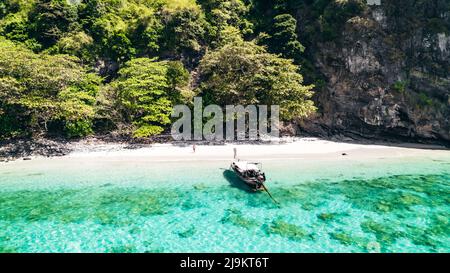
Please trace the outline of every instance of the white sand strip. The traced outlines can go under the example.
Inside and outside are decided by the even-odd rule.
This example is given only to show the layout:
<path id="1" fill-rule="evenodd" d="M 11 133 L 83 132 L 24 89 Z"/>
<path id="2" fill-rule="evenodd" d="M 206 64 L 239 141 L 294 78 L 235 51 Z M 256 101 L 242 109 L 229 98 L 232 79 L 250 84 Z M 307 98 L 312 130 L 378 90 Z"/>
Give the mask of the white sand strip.
<path id="1" fill-rule="evenodd" d="M 195 154 L 192 143 L 176 144 L 162 144 L 144 145 L 137 148 L 129 149 L 126 145 L 114 144 L 88 144 L 84 143 L 75 149 L 76 150 L 65 157 L 74 158 L 84 158 L 88 157 L 99 158 L 114 158 L 118 159 L 123 157 L 161 161 L 221 160 L 228 160 L 233 159 L 234 151 L 236 147 L 238 158 L 249 159 L 285 159 L 312 158 L 332 158 L 336 156 L 340 157 L 344 155 L 354 158 L 383 158 L 409 156 L 438 155 L 450 155 L 450 151 L 442 147 L 442 149 L 430 149 L 408 148 L 380 145 L 374 145 L 354 144 L 329 141 L 311 138 L 297 138 L 288 140 L 284 139 L 283 143 L 263 144 L 237 144 L 209 145 L 195 144 Z"/>

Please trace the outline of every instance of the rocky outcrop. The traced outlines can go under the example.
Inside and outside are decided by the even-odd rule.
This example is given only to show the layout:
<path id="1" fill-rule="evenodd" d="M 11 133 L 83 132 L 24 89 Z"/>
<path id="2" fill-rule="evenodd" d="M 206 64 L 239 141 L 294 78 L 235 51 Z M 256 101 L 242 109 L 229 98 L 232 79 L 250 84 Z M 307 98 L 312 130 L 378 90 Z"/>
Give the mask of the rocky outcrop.
<path id="1" fill-rule="evenodd" d="M 428 28 L 429 10 L 423 11 L 419 6 L 405 12 L 415 13 L 414 21 L 404 22 L 386 6 L 371 6 L 365 13 L 348 20 L 340 39 L 336 41 L 318 44 L 314 52 L 314 62 L 327 81 L 326 88 L 317 92 L 315 100 L 319 108 L 318 114 L 310 120 L 301 122 L 302 129 L 317 135 L 331 135 L 339 133 L 378 138 L 382 137 L 401 138 L 419 141 L 438 141 L 450 143 L 450 34 L 449 23 L 445 28 L 435 31 Z M 450 12 L 437 12 L 437 16 L 444 22 L 449 22 Z"/>
<path id="2" fill-rule="evenodd" d="M 47 157 L 58 156 L 63 156 L 69 153 L 71 150 L 68 146 L 66 141 L 62 140 L 38 139 L 16 139 L 14 140 L 0 141 L 0 162 L 14 160 L 19 158 L 23 158 L 24 160 L 28 160 L 30 156 L 43 156 Z"/>

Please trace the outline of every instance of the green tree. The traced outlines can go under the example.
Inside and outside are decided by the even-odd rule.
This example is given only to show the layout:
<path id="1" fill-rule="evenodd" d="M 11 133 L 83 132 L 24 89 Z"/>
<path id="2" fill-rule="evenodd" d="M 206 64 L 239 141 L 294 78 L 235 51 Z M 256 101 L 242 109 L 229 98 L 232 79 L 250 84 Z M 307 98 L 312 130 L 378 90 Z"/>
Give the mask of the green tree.
<path id="1" fill-rule="evenodd" d="M 77 7 L 65 0 L 37 0 L 29 14 L 30 36 L 33 37 L 46 47 L 52 46 L 66 33 L 70 31 L 72 26 L 76 22 L 78 17 L 77 12 Z"/>
<path id="2" fill-rule="evenodd" d="M 189 61 L 198 56 L 205 42 L 206 22 L 203 14 L 200 10 L 194 9 L 182 9 L 176 11 L 168 16 L 165 23 L 165 28 L 163 38 L 164 49 L 168 55 L 186 59 Z"/>
<path id="3" fill-rule="evenodd" d="M 362 0 L 347 0 L 345 1 L 331 1 L 326 7 L 323 12 L 323 15 L 319 19 L 323 39 L 328 40 L 333 40 L 339 37 L 345 24 L 347 20 L 361 13 L 365 9 L 366 5 L 366 1 Z"/>
<path id="4" fill-rule="evenodd" d="M 152 15 L 147 17 L 143 18 L 138 17 L 136 24 L 131 31 L 131 40 L 139 55 L 146 54 L 150 56 L 157 56 L 160 50 L 160 40 L 162 39 L 163 31 L 164 27 L 159 19 Z"/>
<path id="5" fill-rule="evenodd" d="M 232 28 L 238 30 L 242 36 L 248 36 L 253 34 L 253 24 L 247 19 L 249 11 L 249 5 L 241 0 L 198 0 L 199 3 L 205 11 L 206 17 L 210 25 L 208 30 L 212 45 L 214 46 L 222 44 L 224 39 L 228 38 L 223 35 L 225 30 Z"/>
<path id="6" fill-rule="evenodd" d="M 283 57 L 293 59 L 297 61 L 300 59 L 300 55 L 305 49 L 303 45 L 298 41 L 297 30 L 297 21 L 294 17 L 289 14 L 282 14 L 274 17 L 272 26 L 269 32 L 269 35 L 264 37 L 262 40 L 263 43 L 267 44 L 271 52 L 283 55 Z"/>
<path id="7" fill-rule="evenodd" d="M 87 1 L 82 1 L 78 8 L 78 13 L 79 19 L 84 29 L 91 29 L 95 21 L 108 13 L 108 11 L 115 7 L 114 2 L 108 3 L 103 0 L 91 0 Z"/>
<path id="8" fill-rule="evenodd" d="M 10 14 L 4 19 L 3 19 L 0 25 L 0 33 L 7 38 L 11 40 L 17 41 L 24 42 L 29 39 L 28 32 L 28 22 L 26 17 L 21 14 Z"/>
<path id="9" fill-rule="evenodd" d="M 142 56 L 143 55 L 156 56 L 160 49 L 160 42 L 163 30 L 160 18 L 158 19 L 155 1 L 138 1 L 126 0 L 122 1 L 106 0 L 93 0 L 81 5 L 79 9 L 79 16 L 86 33 L 93 37 L 98 54 L 117 62 L 123 63 L 131 59 L 136 55 Z"/>
<path id="10" fill-rule="evenodd" d="M 105 40 L 106 41 L 105 48 L 107 48 L 110 57 L 114 60 L 119 61 L 123 61 L 131 59 L 135 53 L 135 49 L 132 44 L 130 40 L 124 32 L 119 32 L 114 33 Z"/>
<path id="11" fill-rule="evenodd" d="M 10 14 L 18 13 L 23 7 L 25 5 L 26 0 L 2 0 L 4 1 L 0 2 L 0 19 L 1 19 L 7 15 Z"/>
<path id="12" fill-rule="evenodd" d="M 32 133 L 36 134 L 45 133 L 65 133 L 70 137 L 87 135 L 92 132 L 92 120 L 94 116 L 94 105 L 98 87 L 101 81 L 99 77 L 92 74 L 87 73 L 85 68 L 79 64 L 76 58 L 63 55 L 52 56 L 44 54 L 36 54 L 29 50 L 0 38 L 0 114 L 2 120 L 17 119 L 21 124 L 15 127 L 25 134 Z M 14 134 L 14 132 L 1 131 L 2 137 Z M 61 131 L 52 132 L 51 128 L 61 128 Z"/>
<path id="13" fill-rule="evenodd" d="M 3 6 L 5 7 L 3 17 L 0 16 L 0 35 L 14 41 L 23 43 L 29 48 L 36 51 L 40 50 L 42 47 L 36 39 L 30 37 L 29 33 L 30 25 L 28 19 L 28 14 L 32 9 L 35 1 L 19 0 L 5 0 Z"/>
<path id="14" fill-rule="evenodd" d="M 125 63 L 124 67 L 120 70 L 118 79 L 113 82 L 103 91 L 102 112 L 115 123 L 118 128 L 126 128 L 131 126 L 134 137 L 147 137 L 161 133 L 164 129 L 171 121 L 170 116 L 173 105 L 179 98 L 179 89 L 186 85 L 188 80 L 185 68 L 178 62 L 167 62 L 169 61 L 158 62 L 153 59 L 145 58 L 138 58 Z"/>
<path id="15" fill-rule="evenodd" d="M 316 110 L 311 99 L 313 86 L 302 86 L 303 78 L 298 72 L 298 67 L 294 65 L 292 61 L 267 52 L 265 48 L 257 45 L 252 42 L 240 42 L 226 45 L 220 49 L 208 53 L 201 62 L 199 71 L 202 82 L 199 90 L 209 103 L 215 103 L 220 105 L 239 104 L 245 105 L 252 104 L 280 105 L 280 114 L 281 118 L 288 120 L 298 117 L 305 117 Z"/>
<path id="16" fill-rule="evenodd" d="M 55 54 L 66 54 L 78 57 L 82 60 L 88 62 L 94 60 L 94 42 L 92 37 L 87 34 L 83 31 L 73 32 L 68 33 L 57 42 L 55 46 L 49 49 L 48 52 Z"/>

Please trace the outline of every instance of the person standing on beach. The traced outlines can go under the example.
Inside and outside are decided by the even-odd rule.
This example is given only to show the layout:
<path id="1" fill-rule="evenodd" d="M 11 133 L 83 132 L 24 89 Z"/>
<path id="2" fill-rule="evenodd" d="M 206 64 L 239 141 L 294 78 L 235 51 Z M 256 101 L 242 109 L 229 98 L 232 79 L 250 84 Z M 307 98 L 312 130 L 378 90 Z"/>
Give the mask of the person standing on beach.
<path id="1" fill-rule="evenodd" d="M 193 147 L 193 151 L 195 154 L 196 150 L 196 144 L 193 144 L 192 149 Z"/>
<path id="2" fill-rule="evenodd" d="M 237 148 L 235 147 L 233 148 L 234 154 L 234 159 L 236 159 L 237 155 Z"/>

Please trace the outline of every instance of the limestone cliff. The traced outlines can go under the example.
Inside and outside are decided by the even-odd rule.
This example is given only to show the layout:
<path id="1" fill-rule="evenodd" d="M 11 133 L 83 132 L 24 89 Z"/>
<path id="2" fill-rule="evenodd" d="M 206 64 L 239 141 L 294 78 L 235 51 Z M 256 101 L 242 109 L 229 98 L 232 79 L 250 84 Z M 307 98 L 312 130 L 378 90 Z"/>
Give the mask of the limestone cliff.
<path id="1" fill-rule="evenodd" d="M 418 141 L 437 141 L 450 143 L 450 1 L 386 1 L 380 6 L 370 6 L 363 13 L 348 20 L 336 41 L 316 43 L 311 55 L 317 69 L 326 80 L 326 86 L 316 93 L 316 102 L 319 107 L 319 112 L 312 120 L 302 121 L 301 128 L 310 133 L 321 135 L 332 135 L 338 133 L 368 137 L 381 137 L 402 138 Z"/>

